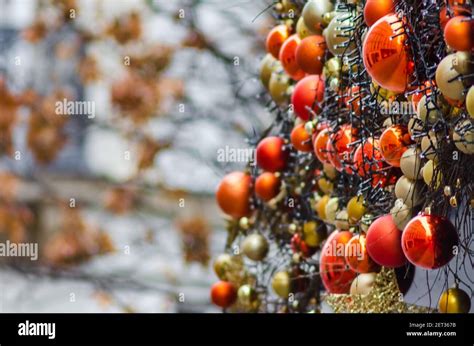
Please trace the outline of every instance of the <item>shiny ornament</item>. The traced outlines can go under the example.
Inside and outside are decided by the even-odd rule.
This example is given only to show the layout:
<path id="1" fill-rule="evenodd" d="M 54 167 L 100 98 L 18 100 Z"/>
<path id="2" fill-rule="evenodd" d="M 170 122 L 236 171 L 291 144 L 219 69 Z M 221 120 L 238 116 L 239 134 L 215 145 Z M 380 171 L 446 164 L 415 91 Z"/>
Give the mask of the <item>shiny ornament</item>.
<path id="1" fill-rule="evenodd" d="M 466 16 L 455 16 L 448 21 L 444 29 L 444 37 L 447 45 L 458 51 L 468 51 L 474 48 L 474 19 Z"/>
<path id="2" fill-rule="evenodd" d="M 330 198 L 328 195 L 324 195 L 316 202 L 315 207 L 316 212 L 319 218 L 323 220 L 326 220 L 326 207 Z"/>
<path id="3" fill-rule="evenodd" d="M 460 74 L 464 74 L 462 75 L 469 74 L 473 72 L 474 72 L 474 60 L 472 54 L 468 52 L 459 51 L 455 53 L 455 59 L 453 65 L 454 69 Z"/>
<path id="4" fill-rule="evenodd" d="M 327 235 L 327 229 L 324 223 L 319 223 L 315 221 L 309 221 L 304 223 L 303 228 L 303 239 L 308 246 L 312 247 L 316 247 L 320 246 L 322 242 L 326 239 Z"/>
<path id="5" fill-rule="evenodd" d="M 349 222 L 353 224 L 358 222 L 366 212 L 366 208 L 364 204 L 364 200 L 362 196 L 353 196 L 349 201 L 347 205 L 347 210 L 349 221 Z"/>
<path id="6" fill-rule="evenodd" d="M 474 86 L 471 86 L 467 94 L 466 99 L 466 107 L 469 114 L 471 118 L 474 118 Z"/>
<path id="7" fill-rule="evenodd" d="M 454 66 L 456 59 L 456 54 L 450 54 L 441 60 L 436 70 L 436 83 L 439 89 L 444 96 L 454 100 L 464 100 L 463 89 L 464 91 L 464 86 L 461 80 L 457 79 L 459 73 L 455 70 Z"/>
<path id="8" fill-rule="evenodd" d="M 258 297 L 257 293 L 253 287 L 247 284 L 240 286 L 237 293 L 238 298 L 238 302 L 245 307 L 249 309 L 254 309 L 258 307 Z"/>
<path id="9" fill-rule="evenodd" d="M 323 163 L 327 164 L 331 164 L 328 157 L 327 149 L 327 145 L 329 141 L 330 134 L 328 128 L 324 129 L 315 136 L 313 136 L 313 144 L 314 152 L 318 160 Z"/>
<path id="10" fill-rule="evenodd" d="M 281 184 L 280 180 L 274 173 L 270 172 L 264 172 L 257 177 L 255 181 L 255 192 L 258 197 L 264 201 L 267 202 L 277 196 L 280 190 L 280 184 Z"/>
<path id="11" fill-rule="evenodd" d="M 289 100 L 288 90 L 290 83 L 290 78 L 285 72 L 281 71 L 274 71 L 270 77 L 269 86 L 269 92 L 272 98 L 276 103 L 280 105 L 285 103 Z"/>
<path id="12" fill-rule="evenodd" d="M 356 140 L 355 130 L 349 125 L 346 124 L 341 126 L 339 130 L 331 135 L 327 144 L 327 153 L 329 161 L 331 162 L 338 171 L 342 171 L 344 168 L 348 174 L 352 174 L 353 172 L 351 168 L 353 146 L 349 145 Z"/>
<path id="13" fill-rule="evenodd" d="M 233 172 L 226 175 L 221 181 L 217 189 L 216 196 L 217 202 L 222 211 L 227 214 L 236 219 L 249 215 L 250 213 L 249 199 L 251 194 L 251 178 L 248 174 L 241 172 Z"/>
<path id="14" fill-rule="evenodd" d="M 423 126 L 424 126 L 423 122 L 419 117 L 415 116 L 414 116 L 412 117 L 411 117 L 408 123 L 408 133 L 410 134 L 410 138 L 414 141 L 416 142 L 420 142 L 422 138 L 418 135 L 423 131 Z"/>
<path id="15" fill-rule="evenodd" d="M 355 236 L 349 240 L 346 246 L 346 253 L 345 258 L 348 265 L 352 270 L 358 273 L 364 273 L 377 272 L 380 270 L 380 266 L 371 259 L 367 251 L 366 244 L 366 234 L 360 234 Z"/>
<path id="16" fill-rule="evenodd" d="M 469 155 L 474 154 L 474 123 L 469 120 L 465 120 L 456 124 L 453 135 L 453 139 L 456 147 L 462 152 Z"/>
<path id="17" fill-rule="evenodd" d="M 392 214 L 393 221 L 399 230 L 403 230 L 408 222 L 411 220 L 412 213 L 412 209 L 405 204 L 404 203 L 402 199 L 397 199 L 394 204 L 393 208 L 390 211 L 391 216 Z"/>
<path id="18" fill-rule="evenodd" d="M 311 137 L 308 133 L 305 128 L 305 124 L 299 124 L 294 127 L 291 133 L 290 138 L 292 144 L 295 149 L 302 152 L 311 152 L 313 149 Z"/>
<path id="19" fill-rule="evenodd" d="M 237 291 L 233 284 L 229 282 L 224 281 L 220 281 L 216 283 L 211 287 L 211 299 L 214 304 L 222 308 L 226 308 L 234 304 L 237 298 Z"/>
<path id="20" fill-rule="evenodd" d="M 377 185 L 381 181 L 386 180 L 384 174 L 381 172 L 384 165 L 382 155 L 380 149 L 380 143 L 378 139 L 368 138 L 365 142 L 361 143 L 356 149 L 354 153 L 353 162 L 354 170 L 359 176 L 363 178 L 372 177 L 373 181 L 373 186 Z"/>
<path id="21" fill-rule="evenodd" d="M 339 210 L 339 198 L 335 197 L 329 199 L 326 205 L 325 210 L 325 216 L 326 216 L 325 220 L 329 223 L 334 224 L 335 218 L 336 220 L 336 215 Z"/>
<path id="22" fill-rule="evenodd" d="M 410 207 L 419 205 L 423 200 L 423 196 L 421 192 L 421 185 L 415 181 L 411 180 L 404 176 L 401 176 L 397 181 L 395 188 L 395 193 L 396 197 L 402 200 L 404 204 Z"/>
<path id="23" fill-rule="evenodd" d="M 470 15 L 470 11 L 459 2 L 455 4 L 451 3 L 449 7 L 449 14 L 446 6 L 443 6 L 443 7 L 440 12 L 439 16 L 441 28 L 444 30 L 449 20 L 453 17 L 464 15 L 464 16 L 468 16 Z M 451 0 L 449 1 L 452 2 Z"/>
<path id="24" fill-rule="evenodd" d="M 214 271 L 217 277 L 221 280 L 227 280 L 228 278 L 227 276 L 228 272 L 232 266 L 232 256 L 228 254 L 220 254 L 215 260 L 213 266 Z"/>
<path id="25" fill-rule="evenodd" d="M 245 256 L 254 261 L 259 261 L 263 260 L 266 256 L 269 250 L 269 246 L 268 242 L 265 237 L 259 234 L 252 234 L 247 236 L 244 240 L 242 244 L 242 251 Z"/>
<path id="26" fill-rule="evenodd" d="M 320 112 L 320 108 L 318 104 L 323 101 L 324 93 L 324 80 L 318 75 L 308 75 L 299 81 L 296 85 L 292 93 L 291 102 L 294 107 L 294 111 L 298 117 L 305 121 L 310 120 L 313 116 L 313 112 L 317 114 Z"/>
<path id="27" fill-rule="evenodd" d="M 321 74 L 323 69 L 325 52 L 326 52 L 326 43 L 324 37 L 319 35 L 312 35 L 303 39 L 298 46 L 296 53 L 296 61 L 299 67 L 305 72 L 309 74 Z"/>
<path id="28" fill-rule="evenodd" d="M 348 294 L 353 280 L 356 276 L 356 273 L 347 266 L 345 259 L 345 249 L 346 245 L 352 237 L 352 233 L 348 231 L 334 231 L 329 237 L 323 247 L 321 252 L 320 265 L 320 271 L 321 279 L 325 288 L 329 293 Z"/>
<path id="29" fill-rule="evenodd" d="M 305 25 L 303 17 L 300 17 L 297 22 L 296 29 L 297 34 L 301 40 L 302 40 L 307 37 L 316 33 L 317 32 L 313 32 Z"/>
<path id="30" fill-rule="evenodd" d="M 450 288 L 443 293 L 440 298 L 438 304 L 438 308 L 439 312 L 444 313 L 469 313 L 471 306 L 471 299 L 469 295 L 464 291 L 456 287 L 454 288 Z"/>
<path id="31" fill-rule="evenodd" d="M 330 164 L 323 163 L 323 171 L 326 176 L 330 179 L 333 180 L 336 178 L 337 174 L 337 170 Z"/>
<path id="32" fill-rule="evenodd" d="M 384 215 L 375 220 L 370 226 L 366 235 L 366 247 L 370 257 L 377 263 L 380 265 L 392 268 L 400 267 L 406 263 L 406 259 L 402 250 L 401 241 L 402 232 L 398 229 L 393 220 L 391 215 Z"/>
<path id="33" fill-rule="evenodd" d="M 407 179 L 416 180 L 422 179 L 421 168 L 422 164 L 420 156 L 421 154 L 421 150 L 415 147 L 409 147 L 403 154 L 400 160 L 400 166 L 401 170 Z"/>
<path id="34" fill-rule="evenodd" d="M 396 0 L 367 0 L 364 7 L 364 19 L 366 24 L 370 27 L 378 20 L 386 15 L 396 12 L 395 11 Z"/>
<path id="35" fill-rule="evenodd" d="M 440 216 L 424 214 L 420 214 L 409 222 L 405 228 L 401 240 L 403 252 L 408 260 L 415 265 L 427 269 L 437 269 L 447 264 L 453 258 L 455 253 L 454 248 L 458 245 L 459 241 L 458 235 L 455 228 L 448 219 Z"/>
<path id="36" fill-rule="evenodd" d="M 320 177 L 317 182 L 320 189 L 324 194 L 329 194 L 333 191 L 334 187 L 334 183 L 324 177 Z"/>
<path id="37" fill-rule="evenodd" d="M 350 294 L 353 295 L 366 295 L 370 293 L 375 283 L 376 278 L 377 274 L 375 273 L 363 273 L 361 274 L 360 274 L 355 278 L 351 284 L 350 290 Z"/>
<path id="38" fill-rule="evenodd" d="M 271 136 L 272 137 L 267 137 L 261 140 L 258 145 L 256 151 L 256 157 L 257 165 L 262 169 L 270 172 L 274 172 L 278 171 L 282 169 L 286 166 L 288 155 L 288 151 L 284 150 L 284 142 L 281 137 Z"/>
<path id="39" fill-rule="evenodd" d="M 275 274 L 272 279 L 271 285 L 273 289 L 273 290 L 278 296 L 282 298 L 287 299 L 291 291 L 291 279 L 289 273 L 285 271 L 280 271 Z"/>
<path id="40" fill-rule="evenodd" d="M 306 258 L 311 256 L 316 252 L 317 248 L 318 247 L 313 247 L 308 245 L 305 241 L 300 234 L 297 233 L 293 235 L 290 245 L 294 253 L 302 254 L 301 255 Z"/>
<path id="41" fill-rule="evenodd" d="M 442 173 L 441 171 L 436 169 L 436 164 L 434 160 L 428 160 L 424 166 L 422 171 L 423 179 L 426 185 L 431 186 L 433 184 L 434 188 L 438 188 L 440 185 L 442 181 Z M 435 178 L 435 182 L 433 183 L 433 182 L 434 177 Z"/>
<path id="42" fill-rule="evenodd" d="M 293 34 L 283 44 L 280 50 L 279 59 L 286 73 L 294 80 L 299 80 L 305 76 L 305 72 L 301 69 L 297 62 L 296 57 L 296 52 L 299 45 L 301 41 L 297 34 Z"/>
<path id="43" fill-rule="evenodd" d="M 302 16 L 304 20 L 306 26 L 311 30 L 317 32 L 321 32 L 323 25 L 323 16 L 327 13 L 333 10 L 334 6 L 330 0 L 309 0 L 305 5 L 302 12 Z"/>
<path id="44" fill-rule="evenodd" d="M 271 30 L 268 34 L 266 40 L 266 48 L 267 52 L 271 54 L 274 58 L 279 59 L 280 50 L 283 44 L 290 35 L 290 29 L 285 25 L 278 25 Z"/>
<path id="45" fill-rule="evenodd" d="M 274 71 L 277 70 L 280 65 L 280 64 L 277 59 L 275 59 L 272 55 L 268 53 L 264 57 L 261 62 L 260 69 L 260 78 L 263 85 L 268 89 L 271 76 Z"/>
<path id="46" fill-rule="evenodd" d="M 351 42 L 350 38 L 353 28 L 354 28 L 353 15 L 349 13 L 338 12 L 330 22 L 323 34 L 325 38 L 328 50 L 335 56 L 341 56 L 342 54 L 349 55 L 354 50 L 355 46 L 353 42 Z"/>
<path id="47" fill-rule="evenodd" d="M 394 14 L 390 14 L 381 18 L 375 23 L 371 27 L 368 32 L 363 43 L 363 61 L 367 71 L 372 78 L 382 87 L 391 91 L 398 92 L 404 92 L 407 87 L 411 73 L 410 66 L 411 61 L 405 43 L 407 38 L 403 31 L 403 25 L 401 20 Z"/>
<path id="48" fill-rule="evenodd" d="M 383 132 L 380 138 L 380 150 L 383 157 L 388 164 L 395 167 L 400 167 L 400 160 L 404 152 L 408 149 L 408 145 L 411 143 L 411 139 L 406 127 L 399 125 L 392 125 Z"/>

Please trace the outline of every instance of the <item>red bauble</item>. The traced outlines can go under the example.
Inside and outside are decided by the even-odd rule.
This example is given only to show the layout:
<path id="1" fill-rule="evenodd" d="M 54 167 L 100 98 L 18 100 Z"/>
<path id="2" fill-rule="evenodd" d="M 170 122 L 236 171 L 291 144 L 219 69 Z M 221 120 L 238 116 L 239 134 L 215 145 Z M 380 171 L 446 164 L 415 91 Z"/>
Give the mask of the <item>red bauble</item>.
<path id="1" fill-rule="evenodd" d="M 278 25 L 271 30 L 268 34 L 266 40 L 266 50 L 271 54 L 277 59 L 279 59 L 279 53 L 282 46 L 285 41 L 290 35 L 289 28 L 285 25 Z"/>
<path id="2" fill-rule="evenodd" d="M 324 60 L 324 56 L 326 51 L 326 43 L 324 37 L 319 35 L 312 35 L 303 39 L 300 43 L 296 51 L 296 59 L 297 63 L 302 70 L 307 73 L 312 74 L 321 74 L 323 69 Z"/>
<path id="3" fill-rule="evenodd" d="M 364 178 L 376 172 L 380 172 L 383 166 L 383 160 L 382 155 L 379 149 L 379 140 L 371 138 L 368 138 L 364 143 L 359 145 L 355 151 L 354 156 L 354 169 L 358 175 Z"/>
<path id="4" fill-rule="evenodd" d="M 318 104 L 323 101 L 324 93 L 324 81 L 322 77 L 318 75 L 308 75 L 299 81 L 296 85 L 292 94 L 291 101 L 294 107 L 294 111 L 298 117 L 306 121 L 312 118 L 311 110 L 316 113 L 320 113 L 320 108 Z"/>
<path id="5" fill-rule="evenodd" d="M 381 217 L 380 217 L 371 224 L 367 232 L 366 239 L 366 245 L 368 253 L 373 260 L 380 265 L 392 268 L 400 267 L 407 262 L 402 249 L 401 242 L 402 231 L 398 230 L 393 220 L 391 215 L 386 215 Z"/>
<path id="6" fill-rule="evenodd" d="M 376 23 L 372 25 L 367 34 L 363 44 L 363 61 L 367 71 L 377 84 L 386 89 L 396 92 L 404 92 L 407 87 L 410 73 L 410 66 L 411 62 L 405 44 L 406 34 L 403 34 L 403 25 L 399 18 L 394 14 L 390 14 L 379 19 Z"/>
<path id="7" fill-rule="evenodd" d="M 264 172 L 257 177 L 255 183 L 255 191 L 256 195 L 264 201 L 268 201 L 275 197 L 279 193 L 280 185 L 280 179 L 276 177 L 274 173 L 268 172 Z"/>
<path id="8" fill-rule="evenodd" d="M 306 152 L 311 152 L 313 148 L 311 138 L 311 136 L 306 132 L 304 124 L 300 124 L 296 126 L 295 126 L 292 131 L 290 136 L 291 142 L 295 149 L 299 151 Z"/>
<path id="9" fill-rule="evenodd" d="M 380 266 L 371 259 L 367 251 L 366 246 L 366 238 L 365 234 L 355 235 L 352 239 L 350 239 L 346 246 L 346 256 L 345 258 L 348 265 L 352 270 L 358 273 L 362 273 L 377 272 L 380 270 Z"/>
<path id="10" fill-rule="evenodd" d="M 329 140 L 330 133 L 328 128 L 326 128 L 322 130 L 315 136 L 313 136 L 313 144 L 314 152 L 316 156 L 321 163 L 325 163 L 330 164 L 330 162 L 327 153 L 327 144 Z"/>
<path id="11" fill-rule="evenodd" d="M 444 29 L 444 37 L 447 44 L 454 49 L 460 51 L 468 51 L 474 48 L 474 19 L 467 16 L 457 16 L 450 19 L 447 23 Z"/>
<path id="12" fill-rule="evenodd" d="M 380 147 L 381 153 L 386 162 L 390 165 L 396 167 L 400 167 L 400 161 L 401 157 L 408 147 L 412 142 L 410 135 L 406 127 L 401 125 L 392 125 L 383 132 L 380 138 Z"/>
<path id="13" fill-rule="evenodd" d="M 307 245 L 307 244 L 302 238 L 299 234 L 294 234 L 291 240 L 291 247 L 294 253 L 299 253 L 304 257 L 309 257 L 313 255 L 316 251 L 318 247 L 312 247 Z"/>
<path id="14" fill-rule="evenodd" d="M 305 76 L 305 72 L 301 69 L 297 62 L 296 57 L 296 51 L 301 41 L 297 34 L 293 34 L 282 44 L 279 54 L 279 59 L 283 67 L 286 72 L 291 78 L 295 80 L 299 80 Z"/>
<path id="15" fill-rule="evenodd" d="M 242 172 L 233 172 L 226 175 L 221 181 L 218 187 L 216 194 L 217 203 L 223 212 L 235 218 L 239 218 L 246 216 L 250 213 L 249 200 L 251 193 L 251 178 L 249 175 Z"/>
<path id="16" fill-rule="evenodd" d="M 352 237 L 352 233 L 348 231 L 334 231 L 329 237 L 323 247 L 321 252 L 320 265 L 320 274 L 324 286 L 329 293 L 347 294 L 349 292 L 352 281 L 356 277 L 356 273 L 349 268 L 345 260 L 345 247 L 346 245 Z"/>
<path id="17" fill-rule="evenodd" d="M 447 264 L 454 256 L 454 247 L 458 245 L 459 241 L 458 235 L 454 226 L 448 219 L 440 216 L 420 214 L 409 222 L 404 229 L 402 237 L 402 244 L 403 252 L 410 262 L 417 266 L 427 269 L 434 269 L 439 268 Z"/>
<path id="18" fill-rule="evenodd" d="M 342 103 L 341 106 L 344 106 L 351 110 L 355 115 L 359 116 L 361 113 L 361 96 L 360 87 L 358 86 L 353 86 L 349 88 L 348 87 L 347 91 L 344 96 L 340 99 Z"/>
<path id="19" fill-rule="evenodd" d="M 264 170 L 271 172 L 275 172 L 283 169 L 286 165 L 288 155 L 288 151 L 284 151 L 284 140 L 279 137 L 273 136 L 271 137 L 267 137 L 260 141 L 257 147 L 256 152 L 256 157 L 257 165 Z"/>
<path id="20" fill-rule="evenodd" d="M 237 291 L 233 284 L 229 282 L 224 281 L 220 281 L 216 283 L 211 287 L 211 299 L 214 304 L 220 307 L 225 308 L 229 307 L 236 301 L 237 297 Z"/>
<path id="21" fill-rule="evenodd" d="M 345 166 L 345 169 L 348 174 L 354 173 L 351 167 L 352 163 L 352 155 L 353 147 L 349 145 L 356 140 L 355 131 L 350 125 L 346 124 L 341 126 L 339 130 L 335 133 L 331 134 L 326 148 L 327 152 L 327 156 L 329 160 L 334 166 L 338 171 L 342 171 Z"/>
<path id="22" fill-rule="evenodd" d="M 372 26 L 377 20 L 378 20 L 384 16 L 389 14 L 395 12 L 395 8 L 396 0 L 367 0 L 364 9 L 364 19 L 368 27 Z"/>
<path id="23" fill-rule="evenodd" d="M 439 16 L 441 28 L 444 30 L 448 21 L 453 17 L 462 15 L 465 16 L 469 16 L 470 14 L 469 8 L 467 8 L 465 3 L 462 7 L 459 1 L 457 5 L 452 4 L 449 6 L 450 10 L 449 13 L 449 17 L 448 14 L 447 8 L 445 5 L 441 10 Z"/>

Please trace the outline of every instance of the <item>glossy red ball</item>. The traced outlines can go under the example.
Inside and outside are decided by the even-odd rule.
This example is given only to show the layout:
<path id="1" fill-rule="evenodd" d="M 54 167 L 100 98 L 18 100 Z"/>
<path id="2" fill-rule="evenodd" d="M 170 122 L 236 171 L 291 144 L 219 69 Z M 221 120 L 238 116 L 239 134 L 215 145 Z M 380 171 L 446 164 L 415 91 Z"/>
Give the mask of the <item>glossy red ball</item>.
<path id="1" fill-rule="evenodd" d="M 244 216 L 248 216 L 250 212 L 249 200 L 251 193 L 251 177 L 247 174 L 238 171 L 227 174 L 221 181 L 217 189 L 216 195 L 217 203 L 223 212 L 235 218 L 240 218 Z"/>
<path id="2" fill-rule="evenodd" d="M 211 287 L 211 299 L 214 304 L 220 307 L 225 308 L 229 307 L 236 301 L 237 297 L 237 291 L 233 284 L 229 282 L 224 281 L 220 281 L 216 283 Z"/>
<path id="3" fill-rule="evenodd" d="M 320 111 L 319 103 L 323 101 L 324 93 L 324 79 L 319 75 L 308 75 L 299 81 L 295 86 L 291 99 L 294 109 L 295 114 L 300 118 L 305 121 L 313 118 L 313 112 L 318 114 Z"/>
<path id="4" fill-rule="evenodd" d="M 257 165 L 262 169 L 266 171 L 272 172 L 276 172 L 282 169 L 286 166 L 288 154 L 288 150 L 284 150 L 284 140 L 280 137 L 273 136 L 271 137 L 267 137 L 260 141 L 257 147 L 256 152 L 256 157 Z"/>

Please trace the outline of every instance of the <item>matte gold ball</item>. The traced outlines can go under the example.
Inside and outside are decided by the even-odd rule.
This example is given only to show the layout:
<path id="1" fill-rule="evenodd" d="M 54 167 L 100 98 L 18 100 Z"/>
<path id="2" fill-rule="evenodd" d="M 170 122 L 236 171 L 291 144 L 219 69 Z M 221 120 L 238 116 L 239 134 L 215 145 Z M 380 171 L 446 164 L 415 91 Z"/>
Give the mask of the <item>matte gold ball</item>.
<path id="1" fill-rule="evenodd" d="M 325 227 L 320 227 L 317 221 L 309 221 L 304 223 L 303 228 L 303 239 L 307 245 L 311 247 L 315 247 L 320 246 L 323 241 L 327 236 Z"/>
<path id="2" fill-rule="evenodd" d="M 420 187 L 415 181 L 411 180 L 404 176 L 401 176 L 398 180 L 395 186 L 395 194 L 397 198 L 402 199 L 403 203 L 409 207 L 418 205 L 422 202 L 423 198 L 422 194 L 420 192 Z"/>
<path id="3" fill-rule="evenodd" d="M 459 122 L 455 127 L 453 134 L 453 139 L 456 147 L 462 152 L 469 155 L 474 154 L 474 125 L 472 121 L 466 119 L 466 120 Z"/>
<path id="4" fill-rule="evenodd" d="M 474 58 L 469 52 L 465 51 L 459 51 L 455 53 L 455 58 L 453 66 L 456 71 L 460 74 L 466 75 L 471 73 L 474 72 Z"/>
<path id="5" fill-rule="evenodd" d="M 463 92 L 464 86 L 461 80 L 455 78 L 459 76 L 459 73 L 455 69 L 453 65 L 456 60 L 456 54 L 450 54 L 443 59 L 439 64 L 436 71 L 436 83 L 439 89 L 443 95 L 451 99 L 456 100 L 463 100 L 464 98 Z"/>
<path id="6" fill-rule="evenodd" d="M 320 177 L 318 180 L 318 185 L 322 192 L 326 194 L 330 194 L 333 190 L 334 188 L 334 184 L 328 179 L 324 177 Z"/>
<path id="7" fill-rule="evenodd" d="M 433 124 L 442 118 L 441 111 L 437 108 L 435 103 L 430 96 L 425 95 L 419 100 L 417 111 L 417 115 L 424 123 L 428 123 Z"/>
<path id="8" fill-rule="evenodd" d="M 377 273 L 362 273 L 364 274 L 359 274 L 352 282 L 350 289 L 350 294 L 353 295 L 365 295 L 369 294 L 373 287 L 375 283 Z"/>
<path id="9" fill-rule="evenodd" d="M 305 5 L 302 12 L 302 16 L 306 25 L 310 30 L 320 33 L 322 28 L 323 20 L 324 22 L 323 16 L 327 13 L 332 11 L 334 7 L 331 1 L 327 0 L 309 0 Z"/>
<path id="10" fill-rule="evenodd" d="M 436 182 L 435 182 L 433 187 L 438 188 L 441 183 L 442 179 L 442 174 L 440 170 L 436 170 L 436 164 L 434 160 L 428 160 L 426 164 L 423 167 L 423 179 L 426 185 L 431 186 L 432 184 L 433 179 L 436 178 Z"/>
<path id="11" fill-rule="evenodd" d="M 408 123 L 408 131 L 412 140 L 416 142 L 420 142 L 422 137 L 416 136 L 423 131 L 423 122 L 419 117 L 415 116 L 414 116 L 412 117 L 411 117 Z"/>
<path id="12" fill-rule="evenodd" d="M 288 90 L 290 83 L 290 79 L 288 75 L 284 72 L 280 70 L 280 71 L 273 71 L 269 81 L 269 92 L 272 98 L 276 103 L 280 105 L 286 103 L 289 98 Z"/>
<path id="13" fill-rule="evenodd" d="M 331 21 L 323 33 L 325 37 L 328 49 L 333 55 L 337 56 L 341 56 L 343 53 L 348 54 L 355 49 L 354 43 L 350 41 L 350 37 L 347 33 L 347 29 L 354 25 L 353 21 L 352 14 L 348 13 L 337 13 L 335 17 Z"/>
<path id="14" fill-rule="evenodd" d="M 275 292 L 279 297 L 287 299 L 291 291 L 291 279 L 289 273 L 285 271 L 281 271 L 276 273 L 273 277 L 271 284 L 274 292 Z"/>
<path id="15" fill-rule="evenodd" d="M 427 158 L 431 160 L 435 159 L 437 155 L 437 149 L 439 148 L 438 139 L 435 133 L 431 131 L 430 131 L 427 136 L 424 136 L 421 141 L 421 146 L 422 152 L 425 156 Z"/>
<path id="16" fill-rule="evenodd" d="M 393 208 L 391 209 L 390 213 L 395 224 L 399 230 L 403 230 L 410 220 L 411 220 L 412 216 L 412 212 L 411 208 L 404 204 L 402 199 L 397 199 L 394 204 Z"/>
<path id="17" fill-rule="evenodd" d="M 326 220 L 326 207 L 330 198 L 328 195 L 325 195 L 320 198 L 317 201 L 315 205 L 315 209 L 320 219 L 325 220 Z"/>
<path id="18" fill-rule="evenodd" d="M 282 68 L 280 62 L 276 59 L 269 53 L 268 52 L 262 60 L 260 66 L 260 78 L 262 83 L 267 89 L 269 88 L 269 84 L 272 73 L 278 69 L 278 68 Z"/>
<path id="19" fill-rule="evenodd" d="M 451 288 L 443 292 L 439 300 L 438 305 L 439 312 L 444 313 L 469 313 L 471 307 L 471 303 L 470 298 L 468 294 L 462 290 L 458 288 Z"/>
<path id="20" fill-rule="evenodd" d="M 328 178 L 332 180 L 336 178 L 337 174 L 337 171 L 335 167 L 331 164 L 323 163 L 323 171 L 326 175 Z"/>
<path id="21" fill-rule="evenodd" d="M 256 261 L 260 261 L 265 258 L 268 252 L 269 247 L 268 242 L 265 237 L 259 234 L 251 234 L 246 237 L 243 242 L 242 246 L 242 250 L 245 256 L 252 260 Z"/>
<path id="22" fill-rule="evenodd" d="M 421 150 L 415 147 L 411 147 L 406 150 L 403 154 L 400 160 L 400 166 L 401 170 L 406 177 L 412 180 L 417 180 L 422 179 L 421 167 L 422 165 L 420 156 Z"/>

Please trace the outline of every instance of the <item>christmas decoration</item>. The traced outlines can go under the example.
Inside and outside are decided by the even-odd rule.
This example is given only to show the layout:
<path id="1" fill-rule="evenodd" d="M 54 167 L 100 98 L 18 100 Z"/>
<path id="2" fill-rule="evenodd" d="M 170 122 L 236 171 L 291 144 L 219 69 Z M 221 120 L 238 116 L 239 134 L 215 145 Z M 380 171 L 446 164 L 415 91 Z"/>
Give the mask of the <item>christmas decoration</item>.
<path id="1" fill-rule="evenodd" d="M 236 301 L 237 297 L 237 292 L 233 284 L 225 281 L 219 281 L 212 286 L 211 291 L 211 299 L 214 304 L 223 308 L 226 308 L 232 305 Z"/>
<path id="2" fill-rule="evenodd" d="M 438 308 L 439 312 L 444 313 L 469 313 L 471 306 L 471 301 L 469 295 L 464 291 L 456 287 L 449 289 L 442 293 L 438 303 Z"/>

